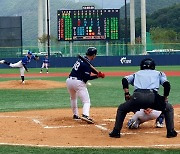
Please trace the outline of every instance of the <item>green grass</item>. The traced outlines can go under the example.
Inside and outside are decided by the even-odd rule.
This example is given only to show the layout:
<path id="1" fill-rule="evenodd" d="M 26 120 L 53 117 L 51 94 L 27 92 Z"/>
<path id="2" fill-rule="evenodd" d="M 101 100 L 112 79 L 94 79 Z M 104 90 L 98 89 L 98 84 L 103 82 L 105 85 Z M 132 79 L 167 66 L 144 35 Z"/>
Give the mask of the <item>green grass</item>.
<path id="1" fill-rule="evenodd" d="M 113 72 L 120 71 L 118 72 L 125 71 L 137 71 L 139 70 L 139 66 L 128 66 L 126 67 L 97 67 L 98 70 L 105 72 L 105 71 L 108 72 Z M 157 66 L 156 69 L 160 71 L 180 71 L 180 70 L 179 66 Z M 19 69 L 17 68 L 3 68 L 5 69 L 0 69 L 0 74 L 6 74 L 15 73 L 19 73 Z M 65 67 L 67 68 L 50 68 L 50 72 L 54 72 L 54 73 L 56 72 L 60 73 L 65 72 L 70 72 L 71 68 L 69 67 Z M 29 68 L 29 73 L 39 73 L 40 69 L 41 68 Z"/>
<path id="2" fill-rule="evenodd" d="M 114 148 L 116 149 L 107 148 L 103 149 L 103 148 L 98 149 L 94 148 L 95 149 L 89 148 L 46 148 L 29 147 L 19 146 L 20 147 L 12 146 L 0 146 L 0 149 L 2 154 L 6 153 L 11 154 L 18 154 L 16 153 L 23 154 L 44 154 L 111 154 L 109 153 L 114 154 L 179 154 L 180 150 L 178 149 L 145 149 L 122 149 Z"/>
<path id="3" fill-rule="evenodd" d="M 34 90 L 12 90 L 14 89 L 5 90 L 1 89 L 0 92 L 1 99 L 0 104 L 0 112 L 28 110 L 50 109 L 57 108 L 70 108 L 70 104 L 69 95 L 66 88 L 56 88 L 58 89 Z M 154 154 L 169 153 L 167 154 L 176 153 L 180 153 L 179 149 L 174 150 L 150 149 L 110 149 L 112 148 L 104 149 L 82 148 L 63 149 L 65 148 L 41 148 L 35 147 L 13 146 L 0 146 L 0 153 L 6 153 L 10 154 L 19 153 L 23 154 L 28 153 L 44 153 L 42 154 L 50 153 L 54 154 L 59 153 L 67 154 L 80 153 L 96 154 L 105 153 L 114 153 L 112 154 L 121 153 L 129 153 L 136 154 L 134 153 L 142 154 L 147 153 L 151 154 L 156 153 Z M 92 107 L 117 107 L 119 104 L 124 102 L 124 94 L 122 88 L 121 81 L 122 77 L 105 77 L 107 78 L 90 81 L 92 85 L 88 87 L 91 100 Z M 180 104 L 179 90 L 180 88 L 180 77 L 168 77 L 171 84 L 171 91 L 169 99 L 170 103 L 175 104 Z M 104 72 L 109 71 L 137 71 L 140 67 L 110 67 L 106 68 L 101 66 L 99 69 Z M 42 80 L 49 80 L 61 82 L 65 82 L 66 77 L 43 77 Z M 69 72 L 72 68 L 50 68 L 50 72 Z M 7 73 L 19 73 L 19 69 L 0 69 L 0 74 Z M 172 70 L 177 71 L 179 67 L 173 66 L 168 67 L 161 67 L 161 70 L 168 71 Z M 0 78 L 0 82 L 10 80 L 19 80 L 19 78 Z M 39 73 L 39 69 L 30 69 L 30 73 Z M 41 79 L 39 78 L 25 78 L 28 80 Z M 130 86 L 130 92 L 133 93 L 133 88 L 134 87 Z M 160 94 L 162 94 L 163 88 L 160 89 Z M 83 105 L 78 101 L 80 107 Z"/>
<path id="4" fill-rule="evenodd" d="M 70 106 L 69 95 L 66 88 L 58 88 L 56 89 L 34 90 L 18 90 L 10 89 L 6 90 L 0 89 L 0 94 L 1 98 L 0 105 L 0 112 L 9 111 L 28 110 L 37 109 L 41 109 L 64 108 L 69 108 Z M 92 85 L 88 87 L 91 100 L 91 103 L 92 107 L 117 107 L 119 104 L 124 102 L 124 93 L 122 88 L 121 81 L 122 77 L 107 77 L 103 79 L 99 79 L 90 81 Z M 176 84 L 180 82 L 180 78 L 178 77 L 170 77 L 168 78 L 171 83 L 171 92 L 169 98 L 170 103 L 173 104 L 178 104 L 180 103 L 180 99 L 179 94 L 180 84 Z M 66 78 L 67 77 L 51 77 L 47 78 L 42 78 L 42 80 L 49 80 L 61 82 L 65 82 Z M 16 80 L 19 78 L 5 78 L 7 79 L 0 78 L 0 81 L 9 80 Z M 134 92 L 133 91 L 133 87 L 131 85 L 130 87 L 130 93 Z M 163 93 L 163 89 L 161 86 L 160 93 L 161 94 Z M 78 101 L 80 106 L 81 106 L 81 102 L 79 101 Z M 33 78 L 33 80 L 36 79 L 41 79 L 39 78 Z M 30 77 L 26 80 L 31 79 Z"/>

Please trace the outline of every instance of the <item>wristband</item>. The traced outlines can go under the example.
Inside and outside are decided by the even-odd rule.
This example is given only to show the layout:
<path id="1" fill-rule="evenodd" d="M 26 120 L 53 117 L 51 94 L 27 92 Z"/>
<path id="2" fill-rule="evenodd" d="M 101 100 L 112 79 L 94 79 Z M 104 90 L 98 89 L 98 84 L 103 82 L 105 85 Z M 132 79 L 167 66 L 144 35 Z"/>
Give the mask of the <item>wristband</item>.
<path id="1" fill-rule="evenodd" d="M 130 93 L 129 92 L 125 92 L 125 95 L 130 95 Z"/>

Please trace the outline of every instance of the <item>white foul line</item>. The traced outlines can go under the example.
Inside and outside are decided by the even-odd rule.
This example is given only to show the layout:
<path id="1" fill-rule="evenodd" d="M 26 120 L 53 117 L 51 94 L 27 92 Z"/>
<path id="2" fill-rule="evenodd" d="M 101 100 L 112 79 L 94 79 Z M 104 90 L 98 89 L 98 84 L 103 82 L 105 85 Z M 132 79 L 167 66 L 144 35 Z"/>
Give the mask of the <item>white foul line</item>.
<path id="1" fill-rule="evenodd" d="M 133 146 L 135 145 L 131 146 L 112 146 L 114 145 L 110 146 L 85 146 L 87 145 L 83 146 L 58 146 L 42 145 L 27 144 L 23 144 L 7 143 L 0 143 L 0 145 L 7 145 L 20 146 L 35 147 L 42 147 L 57 148 L 134 148 L 132 149 L 137 148 L 156 148 L 160 147 L 159 148 L 161 147 L 166 148 L 170 147 L 170 148 L 174 147 L 176 148 L 180 147 L 180 144 L 167 144 L 157 145 L 141 146 Z"/>
<path id="2" fill-rule="evenodd" d="M 61 126 L 52 126 L 44 125 L 41 121 L 36 119 L 32 119 L 35 123 L 40 125 L 42 127 L 46 129 L 51 129 L 64 128 L 72 128 L 77 126 L 71 125 L 65 126 L 67 125 Z M 85 126 L 89 126 L 87 125 L 79 125 L 83 127 Z"/>
<path id="3" fill-rule="evenodd" d="M 95 125 L 96 127 L 100 129 L 105 130 L 107 131 L 108 129 L 100 125 Z"/>

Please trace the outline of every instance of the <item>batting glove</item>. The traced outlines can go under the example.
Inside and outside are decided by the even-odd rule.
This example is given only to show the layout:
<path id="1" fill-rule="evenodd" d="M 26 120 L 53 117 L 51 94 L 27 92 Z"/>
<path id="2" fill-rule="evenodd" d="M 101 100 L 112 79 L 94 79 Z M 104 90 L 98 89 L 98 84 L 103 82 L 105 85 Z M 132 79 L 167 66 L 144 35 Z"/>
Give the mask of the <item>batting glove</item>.
<path id="1" fill-rule="evenodd" d="M 104 78 L 105 76 L 105 74 L 101 72 L 98 72 L 97 77 L 100 78 Z"/>

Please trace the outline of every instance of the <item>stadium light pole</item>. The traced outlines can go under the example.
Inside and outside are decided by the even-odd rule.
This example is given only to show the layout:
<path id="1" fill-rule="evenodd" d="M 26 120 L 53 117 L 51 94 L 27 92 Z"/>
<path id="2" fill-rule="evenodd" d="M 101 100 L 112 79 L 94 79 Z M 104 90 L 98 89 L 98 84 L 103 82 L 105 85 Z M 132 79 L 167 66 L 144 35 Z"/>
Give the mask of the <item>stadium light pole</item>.
<path id="1" fill-rule="evenodd" d="M 50 31 L 49 18 L 49 0 L 47 0 L 47 33 L 48 47 L 48 55 L 50 58 Z"/>
<path id="2" fill-rule="evenodd" d="M 128 54 L 127 41 L 127 5 L 126 0 L 125 1 L 125 49 L 126 57 Z"/>

